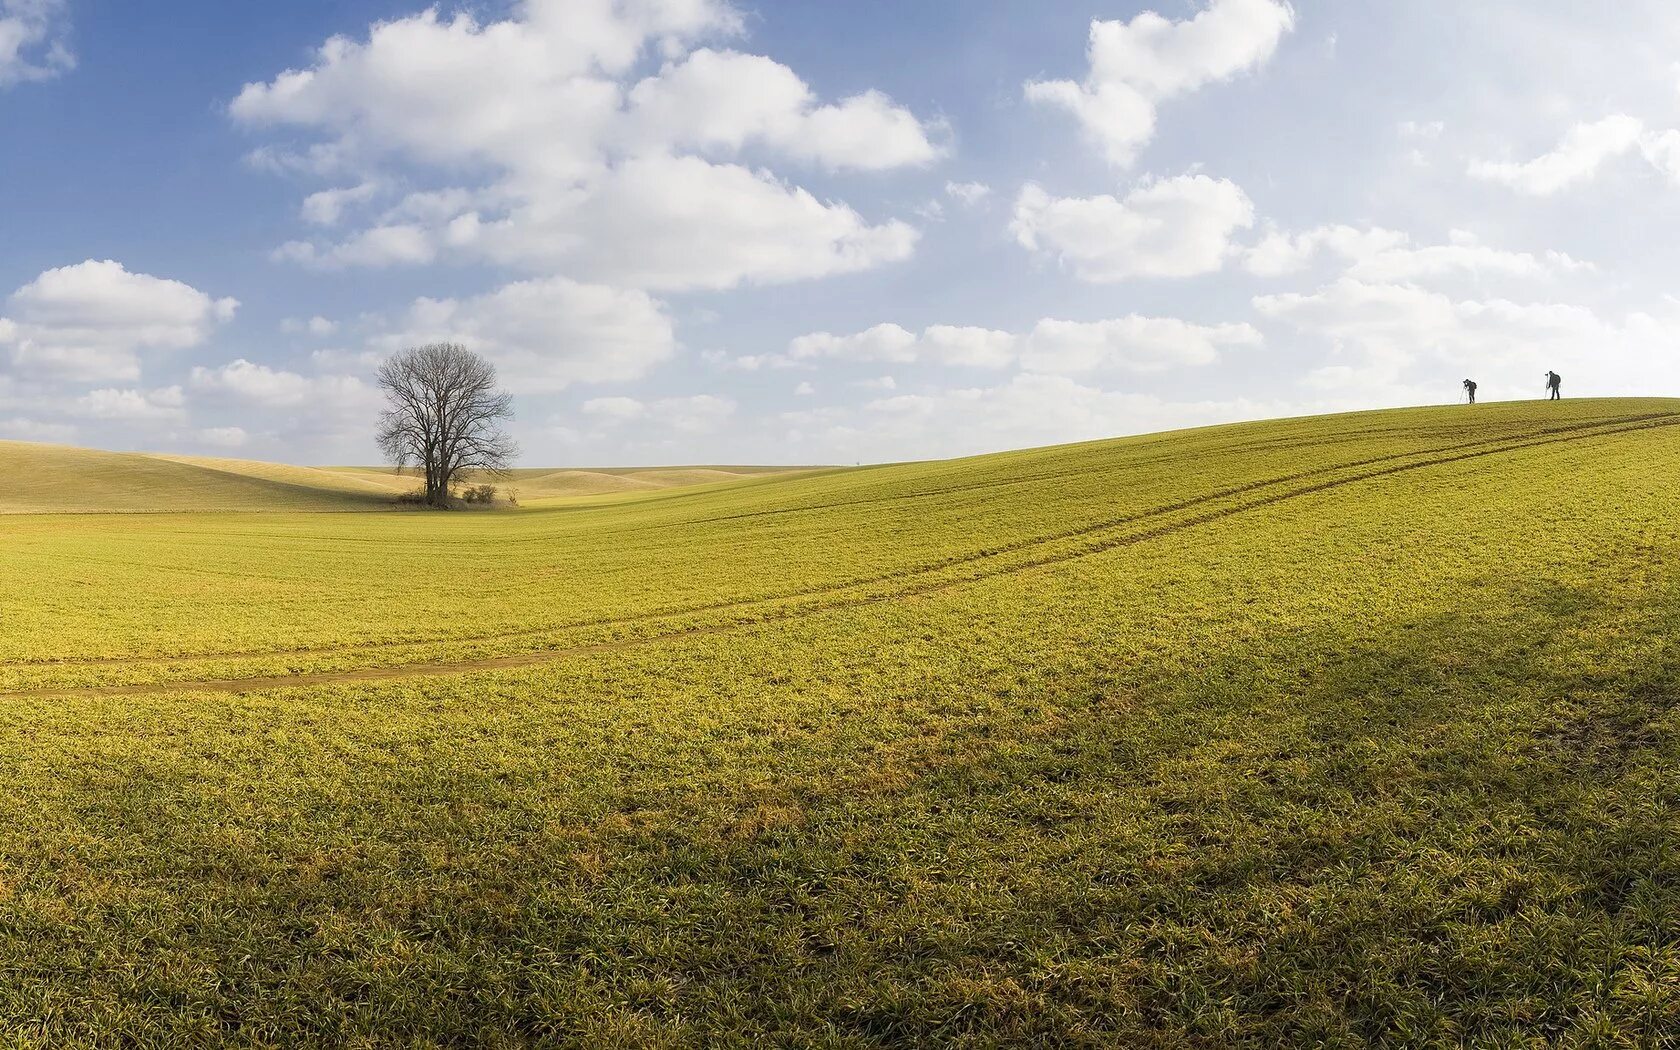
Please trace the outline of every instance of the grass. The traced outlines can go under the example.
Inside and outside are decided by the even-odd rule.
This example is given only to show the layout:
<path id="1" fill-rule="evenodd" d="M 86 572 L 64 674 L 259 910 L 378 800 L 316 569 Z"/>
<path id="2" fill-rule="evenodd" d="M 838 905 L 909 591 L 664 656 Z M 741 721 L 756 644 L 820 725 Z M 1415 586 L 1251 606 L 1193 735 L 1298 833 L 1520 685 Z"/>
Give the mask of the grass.
<path id="1" fill-rule="evenodd" d="M 0 558 L 0 770 L 0 1042 L 21 1045 L 1073 1045 L 1672 1045 L 1680 1028 L 1680 781 L 1680 573 L 1680 401 L 1622 400 L 1385 412 L 1225 427 L 956 461 L 763 477 L 497 514 L 167 514 L 9 517 Z"/>
<path id="2" fill-rule="evenodd" d="M 8 486 L 0 496 L 0 514 L 196 512 L 389 511 L 396 497 L 421 486 L 413 473 L 375 467 L 304 467 L 233 459 L 141 453 L 113 453 L 51 445 L 0 441 L 0 468 L 7 470 Z M 511 488 L 522 502 L 539 505 L 580 497 L 657 491 L 787 473 L 786 468 L 742 467 L 580 469 L 576 470 L 525 469 L 493 482 L 505 493 Z"/>

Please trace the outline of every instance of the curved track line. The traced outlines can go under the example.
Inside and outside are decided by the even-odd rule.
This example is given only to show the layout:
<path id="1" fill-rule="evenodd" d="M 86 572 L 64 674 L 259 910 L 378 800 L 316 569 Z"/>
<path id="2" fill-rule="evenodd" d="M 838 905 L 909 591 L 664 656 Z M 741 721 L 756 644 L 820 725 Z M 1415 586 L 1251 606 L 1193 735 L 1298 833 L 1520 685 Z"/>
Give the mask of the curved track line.
<path id="1" fill-rule="evenodd" d="M 571 630 L 632 625 L 708 613 L 722 612 L 837 593 L 883 583 L 926 575 L 1024 550 L 1102 532 L 1274 486 L 1378 464 L 1494 445 L 1517 448 L 1528 444 L 1510 444 L 1526 437 L 1566 434 L 1581 438 L 1628 429 L 1628 425 L 1664 420 L 1680 421 L 1680 413 L 1652 413 L 1606 419 L 1540 430 L 1527 435 L 1509 435 L 1363 459 L 1249 482 L 1057 533 L 1026 537 L 985 549 L 876 575 L 756 597 L 508 631 L 430 639 L 402 640 L 269 650 L 30 661 L 0 663 L 0 670 L 41 670 L 128 666 L 137 667 L 181 663 L 356 654 L 534 638 Z M 890 502 L 902 496 L 856 503 Z"/>
<path id="2" fill-rule="evenodd" d="M 53 660 L 0 662 L 0 671 L 26 671 L 110 667 L 144 667 L 193 662 L 218 662 L 374 653 L 532 639 L 567 631 L 629 626 L 823 596 L 931 574 L 1025 550 L 1092 535 L 1268 488 L 1369 466 L 1492 446 L 1527 447 L 1510 443 L 1537 436 L 1567 435 L 1585 438 L 1597 433 L 1615 433 L 1631 425 L 1667 420 L 1680 421 L 1680 413 L 1650 413 L 1573 424 L 1534 431 L 1527 435 L 1509 435 L 1378 456 L 1247 482 L 1061 532 L 1025 537 L 975 551 L 876 575 L 771 594 L 655 611 L 496 632 L 428 639 L 384 641 L 282 649 L 164 655 L 94 657 Z M 761 512 L 770 515 L 892 502 L 914 497 L 897 496 L 828 505 Z M 971 487 L 935 491 L 946 494 L 1005 483 L 991 482 Z M 702 523 L 729 519 L 697 519 Z"/>
<path id="3" fill-rule="evenodd" d="M 858 596 L 815 607 L 780 610 L 755 620 L 696 626 L 640 638 L 585 644 L 475 660 L 421 662 L 330 672 L 99 686 L 56 687 L 0 692 L 0 699 L 107 697 L 177 693 L 237 693 L 520 669 L 603 652 L 627 650 L 688 638 L 709 636 L 938 593 L 1001 576 L 1008 576 L 1136 545 L 1241 514 L 1371 480 L 1538 447 L 1678 426 L 1680 417 L 1664 414 L 1639 423 L 1591 433 L 1538 438 L 1494 448 L 1473 450 L 1414 463 L 1396 464 L 1344 478 L 1330 479 L 1123 536 L 1005 566 L 989 566 L 978 573 L 950 580 L 928 581 L 886 594 Z"/>

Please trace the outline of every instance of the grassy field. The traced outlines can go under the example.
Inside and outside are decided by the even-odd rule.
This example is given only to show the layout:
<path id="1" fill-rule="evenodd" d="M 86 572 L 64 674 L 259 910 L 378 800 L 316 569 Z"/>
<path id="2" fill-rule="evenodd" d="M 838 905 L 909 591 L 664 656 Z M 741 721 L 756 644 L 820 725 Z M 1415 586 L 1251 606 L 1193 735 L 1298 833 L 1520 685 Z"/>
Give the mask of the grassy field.
<path id="1" fill-rule="evenodd" d="M 306 513 L 366 501 L 356 470 L 329 484 L 233 472 L 275 496 L 267 513 L 26 514 L 0 519 L 0 1045 L 1118 1046 L 1336 1045 L 1669 1046 L 1680 1036 L 1680 400 L 1612 400 L 1422 409 L 1241 425 L 936 463 L 745 477 L 483 514 Z M 115 510 L 155 509 L 212 466 L 0 445 L 0 456 L 57 456 L 49 477 L 104 479 Z"/>
<path id="2" fill-rule="evenodd" d="M 8 485 L 0 495 L 0 514 L 183 512 L 388 511 L 396 497 L 421 487 L 414 473 L 374 467 L 303 467 L 242 460 L 143 453 L 112 453 L 50 445 L 0 441 L 0 468 L 7 469 Z M 633 468 L 582 470 L 524 469 L 494 480 L 504 502 L 511 493 L 523 505 L 539 505 L 576 497 L 645 493 L 787 473 L 783 468 L 729 467 Z"/>

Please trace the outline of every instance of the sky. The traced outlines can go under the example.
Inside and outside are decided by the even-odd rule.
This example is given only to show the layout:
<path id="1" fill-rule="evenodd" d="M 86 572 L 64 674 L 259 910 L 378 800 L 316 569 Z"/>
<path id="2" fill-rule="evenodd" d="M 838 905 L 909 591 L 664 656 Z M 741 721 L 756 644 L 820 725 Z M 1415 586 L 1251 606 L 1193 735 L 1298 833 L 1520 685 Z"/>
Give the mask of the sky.
<path id="1" fill-rule="evenodd" d="M 1465 377 L 1489 400 L 1541 397 L 1546 370 L 1562 373 L 1565 396 L 1679 394 L 1680 8 L 1652 0 L 1602 7 L 1558 0 L 1350 4 L 1333 0 L 1156 0 L 1152 3 L 983 0 L 507 0 L 428 6 L 416 1 L 0 0 L 0 438 L 313 463 L 373 463 L 378 361 L 410 345 L 457 341 L 493 360 L 517 404 L 512 430 L 529 465 L 872 462 L 943 457 L 1246 419 L 1459 400 Z"/>

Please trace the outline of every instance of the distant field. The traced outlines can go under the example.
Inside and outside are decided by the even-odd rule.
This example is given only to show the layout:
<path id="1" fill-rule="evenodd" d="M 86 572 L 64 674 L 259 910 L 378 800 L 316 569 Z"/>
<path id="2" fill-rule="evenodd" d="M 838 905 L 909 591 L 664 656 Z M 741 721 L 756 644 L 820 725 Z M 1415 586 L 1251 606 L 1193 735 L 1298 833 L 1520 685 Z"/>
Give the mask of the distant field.
<path id="1" fill-rule="evenodd" d="M 1680 399 L 1460 406 L 1248 424 L 942 462 L 778 475 L 733 468 L 522 473 L 520 510 L 478 514 L 380 512 L 397 479 L 356 468 L 255 467 L 0 444 L 22 483 L 5 508 L 164 510 L 159 492 L 197 492 L 190 514 L 18 514 L 0 521 L 0 1045 L 381 1045 L 786 1046 L 1673 1045 L 1680 1002 Z"/>
<path id="2" fill-rule="evenodd" d="M 389 510 L 397 496 L 421 487 L 411 472 L 398 472 L 388 467 L 302 467 L 244 460 L 143 453 L 114 453 L 41 444 L 0 441 L 0 469 L 10 481 L 0 496 L 0 514 L 73 513 L 340 511 Z M 789 472 L 787 467 L 718 467 L 578 469 L 516 469 L 509 477 L 492 479 L 504 500 L 511 494 L 523 504 L 589 496 L 652 491 L 739 480 L 746 477 Z"/>

